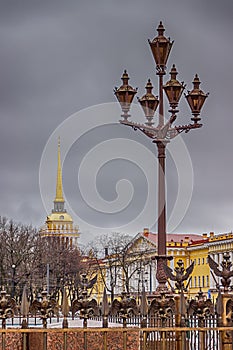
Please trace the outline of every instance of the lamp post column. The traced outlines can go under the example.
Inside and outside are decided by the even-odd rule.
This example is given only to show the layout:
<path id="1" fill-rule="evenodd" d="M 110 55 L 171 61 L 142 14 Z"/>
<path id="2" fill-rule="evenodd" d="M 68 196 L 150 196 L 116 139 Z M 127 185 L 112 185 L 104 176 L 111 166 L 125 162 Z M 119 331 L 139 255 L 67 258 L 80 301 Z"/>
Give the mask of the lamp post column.
<path id="1" fill-rule="evenodd" d="M 165 177 L 165 171 L 166 145 L 165 143 L 161 141 L 157 141 L 156 144 L 157 144 L 158 152 L 158 255 L 166 256 L 166 200 Z"/>
<path id="2" fill-rule="evenodd" d="M 163 264 L 166 264 L 167 257 L 166 256 L 166 200 L 165 177 L 165 169 L 166 147 L 166 142 L 160 141 L 156 141 L 158 152 L 158 221 L 157 254 L 158 252 L 156 259 L 157 261 L 156 278 L 159 284 L 158 283 L 157 292 L 162 290 L 167 289 L 166 284 L 166 274 L 164 273 Z"/>

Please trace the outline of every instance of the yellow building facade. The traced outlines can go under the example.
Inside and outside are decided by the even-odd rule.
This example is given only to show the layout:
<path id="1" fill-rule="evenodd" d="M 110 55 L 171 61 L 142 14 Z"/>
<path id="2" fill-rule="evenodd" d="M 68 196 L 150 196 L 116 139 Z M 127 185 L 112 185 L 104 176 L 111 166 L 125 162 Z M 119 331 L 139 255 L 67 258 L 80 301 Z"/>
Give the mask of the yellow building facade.
<path id="1" fill-rule="evenodd" d="M 208 247 L 208 243 L 207 245 L 208 240 L 204 239 L 199 240 L 195 241 L 187 247 L 187 258 L 188 264 L 194 263 L 194 269 L 190 281 L 188 290 L 188 294 L 193 297 L 200 291 L 200 287 L 204 293 L 208 293 L 210 289 L 210 269 L 208 263 L 208 256 L 209 252 Z"/>
<path id="2" fill-rule="evenodd" d="M 140 278 L 144 277 L 144 281 L 140 288 L 137 289 L 140 294 L 143 285 L 148 295 L 153 294 L 157 287 L 156 272 L 156 261 L 155 257 L 157 256 L 157 234 L 151 232 L 147 229 L 144 229 L 143 232 L 137 234 L 133 239 L 130 245 L 130 249 L 132 252 L 136 249 L 138 251 L 144 252 L 144 261 L 145 259 L 143 275 L 145 275 Z M 173 271 L 177 264 L 178 260 L 183 260 L 185 270 L 190 264 L 191 262 L 188 251 L 189 247 L 196 241 L 200 240 L 201 236 L 196 234 L 167 234 L 167 242 L 166 246 L 167 250 L 167 255 L 172 259 L 167 261 L 169 266 Z M 171 281 L 169 281 L 170 286 L 174 288 L 174 283 Z M 134 280 L 132 278 L 132 285 L 134 284 Z"/>
<path id="3" fill-rule="evenodd" d="M 220 283 L 219 278 L 213 277 L 210 270 L 208 262 L 208 254 L 219 264 L 222 262 L 224 253 L 229 252 L 233 262 L 233 233 L 217 234 L 211 232 L 208 234 L 167 234 L 167 255 L 172 258 L 168 264 L 173 270 L 179 260 L 183 261 L 185 269 L 194 262 L 194 268 L 190 278 L 185 284 L 188 282 L 188 298 L 194 298 L 201 289 L 207 296 L 213 299 L 217 298 L 217 292 L 216 283 Z M 157 234 L 149 232 L 149 229 L 144 229 L 143 232 L 137 234 L 132 240 L 128 246 L 128 259 L 133 260 L 132 268 L 132 272 L 135 271 L 130 280 L 130 292 L 136 296 L 140 295 L 144 286 L 148 296 L 149 295 L 153 296 L 157 286 L 156 273 L 157 238 Z M 115 294 L 118 295 L 124 290 L 124 285 L 122 284 L 115 289 Z M 104 290 L 100 287 L 101 279 L 98 280 L 99 290 Z M 174 288 L 174 282 L 169 281 L 170 286 Z M 105 281 L 106 285 L 110 284 L 110 281 Z M 139 259 L 134 259 L 136 254 Z M 106 279 L 109 274 L 106 271 Z M 106 270 L 108 269 L 106 261 Z"/>

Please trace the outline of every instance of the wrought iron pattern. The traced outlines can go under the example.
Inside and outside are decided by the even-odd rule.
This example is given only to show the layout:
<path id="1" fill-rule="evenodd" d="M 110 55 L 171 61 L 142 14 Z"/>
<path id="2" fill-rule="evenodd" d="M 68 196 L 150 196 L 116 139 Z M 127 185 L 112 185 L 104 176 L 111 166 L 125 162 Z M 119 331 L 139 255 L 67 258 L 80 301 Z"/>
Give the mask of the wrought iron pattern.
<path id="1" fill-rule="evenodd" d="M 6 328 L 6 320 L 7 318 L 11 318 L 18 314 L 18 310 L 19 310 L 17 305 L 15 299 L 11 298 L 10 296 L 3 287 L 0 294 L 0 317 L 2 321 L 2 327 L 3 329 Z"/>
<path id="2" fill-rule="evenodd" d="M 221 282 L 224 289 L 224 292 L 226 292 L 230 289 L 229 288 L 231 282 L 231 278 L 233 275 L 232 263 L 230 260 L 230 255 L 228 252 L 223 255 L 223 260 L 220 264 L 220 265 L 222 269 L 220 271 L 219 267 L 219 263 L 218 265 L 210 256 L 208 256 L 208 260 L 210 268 L 211 268 L 216 276 L 221 277 Z"/>
<path id="3" fill-rule="evenodd" d="M 175 286 L 179 293 L 180 292 L 186 290 L 185 286 L 184 285 L 184 281 L 188 280 L 194 268 L 194 261 L 185 271 L 183 262 L 180 258 L 177 263 L 177 265 L 174 270 L 175 274 L 173 274 L 173 272 L 171 268 L 169 268 L 165 263 L 163 266 L 165 272 L 167 277 L 168 278 L 173 281 L 175 281 Z"/>
<path id="4" fill-rule="evenodd" d="M 42 300 L 34 300 L 29 310 L 32 315 L 37 315 L 38 313 L 40 317 L 42 320 L 44 329 L 45 328 L 47 328 L 47 319 L 55 315 L 58 316 L 59 308 L 56 300 L 50 297 L 47 292 L 46 290 L 43 290 L 41 294 L 42 294 Z"/>
<path id="5" fill-rule="evenodd" d="M 94 315 L 98 314 L 98 306 L 96 300 L 94 299 L 89 298 L 88 291 L 89 287 L 91 289 L 96 282 L 97 275 L 91 280 L 89 281 L 86 274 L 83 274 L 82 277 L 81 284 L 82 290 L 81 294 L 79 298 L 73 301 L 71 309 L 72 311 L 72 317 L 74 318 L 77 313 L 82 320 L 83 318 L 83 324 L 86 329 L 87 325 L 87 321 L 90 316 L 94 316 Z"/>
<path id="6" fill-rule="evenodd" d="M 127 321 L 127 319 L 133 316 L 138 314 L 138 308 L 137 304 L 136 299 L 129 296 L 128 293 L 124 292 L 121 295 L 120 300 L 118 299 L 114 299 L 112 304 L 111 311 L 110 311 L 112 315 L 119 315 L 123 320 L 123 327 L 126 327 Z"/>
<path id="7" fill-rule="evenodd" d="M 154 320 L 159 323 L 154 324 L 154 326 L 159 326 L 164 327 L 170 323 L 172 322 L 173 324 L 173 316 L 175 313 L 175 302 L 172 294 L 167 294 L 166 292 L 162 291 L 159 295 L 154 298 L 151 303 L 149 309 L 149 317 L 153 316 L 153 315 L 157 317 Z"/>
<path id="8" fill-rule="evenodd" d="M 230 330 L 232 315 L 232 294 L 227 294 L 229 299 L 223 312 L 230 323 L 227 326 L 218 328 L 218 317 L 213 304 L 200 290 L 195 300 L 187 301 L 187 312 L 185 312 L 185 324 L 179 327 L 176 321 L 177 306 L 175 301 L 178 296 L 178 308 L 180 301 L 179 294 L 175 294 L 162 292 L 152 301 L 150 306 L 148 306 L 145 298 L 145 292 L 142 296 L 141 307 L 138 308 L 136 301 L 128 295 L 124 293 L 119 300 L 115 299 L 110 310 L 107 301 L 106 294 L 103 298 L 102 307 L 102 315 L 98 314 L 98 319 L 103 321 L 103 329 L 97 328 L 103 335 L 104 344 L 104 349 L 108 350 L 108 330 L 114 331 L 112 327 L 108 328 L 108 324 L 107 320 L 123 325 L 122 332 L 122 344 L 126 346 L 128 337 L 131 331 L 131 325 L 137 326 L 140 338 L 140 350 L 158 350 L 165 349 L 190 350 L 219 350 L 217 349 L 229 350 L 229 343 L 231 340 L 231 328 Z M 85 332 L 81 334 L 77 328 L 77 336 L 84 337 L 84 350 L 89 350 L 88 345 L 89 330 L 84 323 L 83 325 Z M 88 311 L 91 304 L 80 304 L 85 311 L 74 315 L 77 317 L 95 318 Z M 67 349 L 69 345 L 69 327 L 62 330 L 63 338 L 63 349 Z M 48 298 L 44 294 L 42 315 L 49 314 L 50 304 Z M 69 317 L 66 297 L 64 293 L 63 305 L 62 310 L 64 314 L 64 319 Z M 43 350 L 47 349 L 47 338 L 51 330 L 44 329 L 44 346 Z M 21 340 L 26 343 L 24 349 L 28 349 L 26 346 L 27 335 L 31 328 L 23 329 L 24 335 Z M 6 334 L 2 332 L 2 349 L 6 350 L 5 341 Z M 71 332 L 76 332 L 73 328 Z M 5 303 L 5 297 L 2 298 Z M 106 304 L 103 305 L 104 299 Z M 108 314 L 111 310 L 111 315 Z"/>

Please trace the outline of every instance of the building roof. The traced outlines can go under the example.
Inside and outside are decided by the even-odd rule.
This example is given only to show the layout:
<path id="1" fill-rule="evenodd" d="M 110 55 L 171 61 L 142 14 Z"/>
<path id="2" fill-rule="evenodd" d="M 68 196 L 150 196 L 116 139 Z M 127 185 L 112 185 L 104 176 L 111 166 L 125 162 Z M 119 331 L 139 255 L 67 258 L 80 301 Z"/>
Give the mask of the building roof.
<path id="1" fill-rule="evenodd" d="M 178 242 L 176 243 L 184 242 L 193 243 L 191 242 L 199 240 L 198 241 L 202 239 L 202 236 L 198 234 L 176 233 L 168 233 L 166 234 L 167 242 Z M 145 230 L 141 233 L 140 234 L 147 238 L 152 242 L 157 244 L 157 233 L 153 233 L 146 230 Z"/>

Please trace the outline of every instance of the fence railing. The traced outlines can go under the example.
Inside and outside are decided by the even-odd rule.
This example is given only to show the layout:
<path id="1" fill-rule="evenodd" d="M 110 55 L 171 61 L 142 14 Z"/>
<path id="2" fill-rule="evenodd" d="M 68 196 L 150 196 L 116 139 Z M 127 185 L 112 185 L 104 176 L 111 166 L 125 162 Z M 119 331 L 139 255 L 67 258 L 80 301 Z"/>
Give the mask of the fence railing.
<path id="1" fill-rule="evenodd" d="M 3 288 L 0 294 L 0 318 L 2 322 L 1 339 L 1 350 L 53 350 L 57 349 L 70 350 L 116 350 L 116 344 L 118 350 L 227 350 L 233 350 L 233 293 L 228 290 L 229 278 L 225 282 L 224 289 L 220 289 L 215 303 L 200 290 L 194 299 L 188 300 L 184 293 L 184 289 L 182 277 L 182 264 L 180 263 L 176 285 L 180 293 L 172 293 L 167 290 L 163 290 L 154 294 L 154 298 L 148 303 L 146 293 L 143 289 L 139 305 L 136 299 L 124 291 L 120 297 L 115 298 L 109 306 L 106 289 L 100 306 L 88 291 L 96 282 L 96 277 L 89 281 L 84 273 L 82 280 L 82 293 L 69 305 L 65 287 L 62 296 L 62 305 L 56 300 L 48 295 L 47 291 L 43 290 L 39 298 L 34 299 L 30 305 L 28 301 L 25 286 L 21 299 L 21 303 L 17 304 L 15 299 L 11 298 Z"/>
<path id="2" fill-rule="evenodd" d="M 5 329 L 0 330 L 1 342 L 1 350 L 47 350 L 60 349 L 67 350 L 71 349 L 80 350 L 111 350 L 116 349 L 129 350 L 221 350 L 221 339 L 227 335 L 232 337 L 233 331 L 233 327 L 215 327 L 211 328 L 189 327 L 184 327 L 180 328 L 176 327 L 154 328 L 156 327 L 144 328 L 135 327 L 123 328 L 101 328 L 89 328 L 85 329 L 81 328 L 55 329 Z M 229 350 L 233 348 L 231 341 L 227 347 Z"/>

